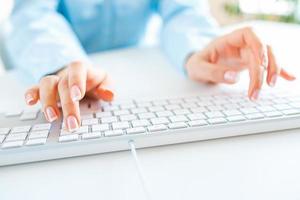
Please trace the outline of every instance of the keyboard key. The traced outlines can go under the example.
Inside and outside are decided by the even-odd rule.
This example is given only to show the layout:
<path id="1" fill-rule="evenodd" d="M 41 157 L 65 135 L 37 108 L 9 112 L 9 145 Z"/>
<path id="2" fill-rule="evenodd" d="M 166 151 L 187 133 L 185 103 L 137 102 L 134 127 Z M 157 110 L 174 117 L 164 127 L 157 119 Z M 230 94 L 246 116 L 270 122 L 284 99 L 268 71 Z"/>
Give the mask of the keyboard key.
<path id="1" fill-rule="evenodd" d="M 51 124 L 49 123 L 45 123 L 41 124 L 38 124 L 34 125 L 31 131 L 39 131 L 46 130 L 50 130 L 51 126 Z"/>
<path id="2" fill-rule="evenodd" d="M 31 126 L 18 126 L 20 127 L 16 127 L 12 128 L 11 133 L 16 133 L 29 132 L 29 131 L 31 128 Z"/>
<path id="3" fill-rule="evenodd" d="M 101 118 L 101 123 L 111 123 L 119 121 L 117 120 L 119 119 L 115 116 L 111 116 L 113 117 L 105 117 Z"/>
<path id="4" fill-rule="evenodd" d="M 139 109 L 145 107 L 149 107 L 153 106 L 151 102 L 147 101 L 143 101 L 145 102 L 138 102 L 136 103 L 139 108 L 135 108 L 137 109 Z M 134 110 L 136 109 L 134 108 L 130 110 Z M 133 111 L 132 113 L 134 113 Z M 138 113 L 140 113 L 139 111 Z"/>
<path id="5" fill-rule="evenodd" d="M 283 110 L 291 109 L 292 107 L 290 105 L 286 104 L 276 104 L 278 105 L 273 105 L 273 107 L 274 107 L 278 110 L 280 111 Z"/>
<path id="6" fill-rule="evenodd" d="M 113 130 L 118 129 L 125 129 L 130 127 L 129 123 L 127 122 L 114 122 L 116 123 L 112 123 L 112 129 L 115 129 Z"/>
<path id="7" fill-rule="evenodd" d="M 295 115 L 300 114 L 300 110 L 298 109 L 291 109 L 287 110 L 283 110 L 282 112 L 286 115 Z"/>
<path id="8" fill-rule="evenodd" d="M 121 121 L 131 121 L 137 119 L 137 116 L 133 114 L 128 114 L 130 115 L 121 115 L 120 118 Z"/>
<path id="9" fill-rule="evenodd" d="M 225 109 L 221 106 L 211 106 L 207 108 L 211 111 L 220 111 Z"/>
<path id="10" fill-rule="evenodd" d="M 5 117 L 16 117 L 21 115 L 23 111 L 21 110 L 12 110 L 10 111 L 5 113 Z"/>
<path id="11" fill-rule="evenodd" d="M 278 111 L 275 111 L 271 112 L 267 112 L 265 114 L 264 112 L 265 116 L 270 117 L 278 117 L 282 116 L 282 113 Z"/>
<path id="12" fill-rule="evenodd" d="M 214 111 L 210 112 L 205 112 L 205 115 L 209 118 L 217 118 L 224 117 L 224 114 L 219 111 Z"/>
<path id="13" fill-rule="evenodd" d="M 195 103 L 191 102 L 192 103 L 182 103 L 181 106 L 186 109 L 192 108 L 196 108 L 199 106 Z"/>
<path id="14" fill-rule="evenodd" d="M 174 110 L 172 111 L 176 114 L 174 115 L 181 115 L 190 114 L 191 112 L 187 109 L 179 109 L 178 110 Z"/>
<path id="15" fill-rule="evenodd" d="M 37 117 L 38 113 L 24 113 L 20 116 L 20 120 L 24 121 L 29 120 L 35 120 Z"/>
<path id="16" fill-rule="evenodd" d="M 129 110 L 116 110 L 118 111 L 113 111 L 114 115 L 117 116 L 122 115 L 126 115 L 130 114 Z"/>
<path id="17" fill-rule="evenodd" d="M 97 112 L 96 115 L 97 118 L 107 117 L 111 117 L 112 115 L 113 114 L 109 111 L 105 112 Z"/>
<path id="18" fill-rule="evenodd" d="M 138 114 L 138 117 L 141 119 L 146 119 L 155 118 L 156 117 L 154 113 L 142 113 Z"/>
<path id="19" fill-rule="evenodd" d="M 147 127 L 148 131 L 152 132 L 159 131 L 167 130 L 167 126 L 163 124 L 158 124 L 160 125 L 155 125 L 149 126 Z"/>
<path id="20" fill-rule="evenodd" d="M 147 130 L 143 127 L 136 127 L 134 128 L 130 128 L 126 129 L 127 134 L 132 134 L 145 133 L 146 131 Z"/>
<path id="21" fill-rule="evenodd" d="M 102 137 L 102 135 L 100 131 L 96 132 L 88 133 L 86 133 L 82 135 L 82 139 L 86 140 L 89 139 L 93 139 Z"/>
<path id="22" fill-rule="evenodd" d="M 227 122 L 228 121 L 224 118 L 215 118 L 211 119 L 206 120 L 211 124 L 223 124 Z"/>
<path id="23" fill-rule="evenodd" d="M 91 119 L 83 119 L 81 125 L 82 123 L 82 126 L 94 125 L 99 123 L 98 119 L 97 118 L 93 118 Z"/>
<path id="24" fill-rule="evenodd" d="M 153 105 L 156 106 L 161 106 L 168 105 L 168 102 L 165 100 L 160 100 L 156 101 L 153 101 Z"/>
<path id="25" fill-rule="evenodd" d="M 139 108 L 135 108 L 131 109 L 131 112 L 134 114 L 144 113 L 148 112 L 146 108 L 141 107 Z M 152 106 L 151 105 L 149 102 L 150 105 L 148 106 Z"/>
<path id="26" fill-rule="evenodd" d="M 193 127 L 200 126 L 204 126 L 208 124 L 205 120 L 196 120 L 188 122 L 189 126 Z"/>
<path id="27" fill-rule="evenodd" d="M 27 135 L 27 133 L 17 133 L 15 134 L 10 134 L 7 136 L 5 141 L 9 142 L 12 141 L 22 140 L 22 141 L 26 139 Z"/>
<path id="28" fill-rule="evenodd" d="M 295 108 L 300 108 L 300 102 L 293 102 L 295 103 L 290 103 L 290 107 L 291 106 Z"/>
<path id="29" fill-rule="evenodd" d="M 169 122 L 169 120 L 165 117 L 159 117 L 161 118 L 156 118 L 150 119 L 150 120 L 153 125 L 162 124 L 168 124 Z"/>
<path id="30" fill-rule="evenodd" d="M 99 124 L 97 125 L 93 125 L 92 128 L 92 132 L 105 131 L 109 130 L 109 124 Z"/>
<path id="31" fill-rule="evenodd" d="M 270 106 L 257 106 L 259 107 L 255 107 L 260 111 L 263 112 L 267 112 L 276 111 L 276 109 L 274 107 Z"/>
<path id="32" fill-rule="evenodd" d="M 237 116 L 233 116 L 227 117 L 227 120 L 230 122 L 237 122 L 244 121 L 247 119 L 243 116 L 241 115 L 235 115 Z"/>
<path id="33" fill-rule="evenodd" d="M 165 110 L 164 107 L 160 106 L 152 106 L 154 107 L 150 107 L 148 108 L 150 112 L 154 112 L 163 111 Z"/>
<path id="34" fill-rule="evenodd" d="M 187 126 L 187 124 L 183 122 L 177 122 L 175 123 L 171 123 L 167 126 L 171 129 L 173 129 L 186 128 Z"/>
<path id="35" fill-rule="evenodd" d="M 150 125 L 150 122 L 149 121 L 144 119 L 145 120 L 134 120 L 131 122 L 133 127 L 137 127 L 146 126 Z"/>
<path id="36" fill-rule="evenodd" d="M 71 133 L 73 134 L 79 134 L 88 133 L 89 129 L 89 127 L 84 125 L 80 127 L 76 130 Z"/>
<path id="37" fill-rule="evenodd" d="M 177 115 L 179 116 L 173 116 L 169 117 L 170 121 L 174 123 L 175 122 L 184 122 L 188 121 L 188 118 L 186 116 L 182 115 Z"/>
<path id="38" fill-rule="evenodd" d="M 119 129 L 119 130 L 105 131 L 104 133 L 105 137 L 118 136 L 119 136 L 123 135 L 123 131 Z"/>
<path id="39" fill-rule="evenodd" d="M 245 114 L 247 114 L 258 113 L 259 111 L 255 108 L 241 108 L 240 111 Z"/>
<path id="40" fill-rule="evenodd" d="M 221 111 L 227 116 L 233 116 L 238 115 L 242 115 L 242 114 L 239 110 L 235 109 L 231 109 L 233 110 L 227 110 Z"/>
<path id="41" fill-rule="evenodd" d="M 48 138 L 39 138 L 35 139 L 31 139 L 27 141 L 25 145 L 28 146 L 38 145 L 42 145 L 46 143 L 47 139 Z"/>
<path id="42" fill-rule="evenodd" d="M 190 114 L 186 116 L 191 120 L 200 120 L 208 118 L 204 115 L 205 114 L 199 113 L 195 114 Z"/>
<path id="43" fill-rule="evenodd" d="M 173 116 L 174 114 L 170 111 L 159 111 L 161 112 L 156 112 L 156 115 L 159 117 L 164 117 Z"/>
<path id="44" fill-rule="evenodd" d="M 12 148 L 21 147 L 22 146 L 24 142 L 22 141 L 14 141 L 12 142 L 6 142 L 2 144 L 2 148 L 4 149 L 8 148 Z"/>
<path id="45" fill-rule="evenodd" d="M 169 104 L 171 105 L 167 105 L 165 106 L 166 110 L 174 110 L 181 109 L 181 107 L 179 105 L 175 104 Z"/>
<path id="46" fill-rule="evenodd" d="M 94 115 L 92 114 L 81 114 L 81 119 L 90 119 L 94 118 Z"/>
<path id="47" fill-rule="evenodd" d="M 112 105 L 110 106 L 103 106 L 103 109 L 105 112 L 119 110 L 120 109 L 118 105 Z"/>
<path id="48" fill-rule="evenodd" d="M 49 131 L 45 130 L 43 131 L 41 131 L 31 132 L 29 136 L 29 139 L 43 138 L 47 138 L 49 133 Z"/>
<path id="49" fill-rule="evenodd" d="M 68 134 L 66 135 L 61 135 L 59 138 L 59 142 L 64 142 L 77 141 L 79 139 L 79 135 L 77 134 Z"/>
<path id="50" fill-rule="evenodd" d="M 260 113 L 256 113 L 252 114 L 244 115 L 247 116 L 245 117 L 251 120 L 258 119 L 263 119 L 264 117 L 264 115 Z"/>
<path id="51" fill-rule="evenodd" d="M 10 129 L 11 128 L 0 128 L 0 135 L 5 135 L 9 133 Z"/>
<path id="52" fill-rule="evenodd" d="M 200 107 L 196 108 L 191 108 L 192 113 L 203 113 L 209 111 L 204 107 Z"/>
<path id="53" fill-rule="evenodd" d="M 137 106 L 133 103 L 128 103 L 124 104 L 120 105 L 120 106 L 122 110 L 127 109 L 131 109 L 136 107 Z"/>

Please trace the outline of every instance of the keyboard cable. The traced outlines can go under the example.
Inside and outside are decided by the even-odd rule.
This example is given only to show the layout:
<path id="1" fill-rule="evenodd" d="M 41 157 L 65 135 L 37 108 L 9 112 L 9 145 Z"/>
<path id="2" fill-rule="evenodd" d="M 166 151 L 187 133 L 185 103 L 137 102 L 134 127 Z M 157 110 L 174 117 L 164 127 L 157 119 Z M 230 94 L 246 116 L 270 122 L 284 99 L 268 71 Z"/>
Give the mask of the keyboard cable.
<path id="1" fill-rule="evenodd" d="M 141 165 L 138 158 L 136 149 L 135 145 L 134 140 L 129 140 L 128 143 L 131 150 L 131 155 L 132 153 L 133 158 L 136 168 L 139 178 L 141 184 L 145 197 L 146 200 L 153 200 L 150 194 L 148 185 L 147 185 L 143 170 L 142 169 Z"/>

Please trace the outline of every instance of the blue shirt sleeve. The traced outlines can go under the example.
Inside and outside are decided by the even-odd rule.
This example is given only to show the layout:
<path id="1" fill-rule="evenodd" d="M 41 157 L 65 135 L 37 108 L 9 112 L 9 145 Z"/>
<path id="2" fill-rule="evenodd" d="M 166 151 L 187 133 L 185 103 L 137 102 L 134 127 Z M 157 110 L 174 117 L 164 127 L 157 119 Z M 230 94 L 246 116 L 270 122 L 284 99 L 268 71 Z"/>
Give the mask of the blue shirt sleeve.
<path id="1" fill-rule="evenodd" d="M 4 40 L 3 47 L 6 57 L 17 70 L 21 70 L 28 79 L 32 79 L 36 82 L 43 76 L 57 71 L 72 61 L 79 60 L 88 61 L 87 56 L 65 18 L 57 12 L 58 0 L 19 0 L 15 2 L 15 7 L 11 17 L 2 30 L 2 36 Z"/>
<path id="2" fill-rule="evenodd" d="M 158 4 L 158 11 L 161 16 L 163 20 L 163 26 L 161 34 L 161 42 L 162 48 L 172 63 L 176 66 L 178 70 L 185 72 L 184 67 L 186 60 L 191 53 L 198 51 L 204 48 L 210 41 L 214 37 L 218 36 L 219 32 L 219 27 L 210 14 L 208 3 L 206 0 L 161 0 Z"/>

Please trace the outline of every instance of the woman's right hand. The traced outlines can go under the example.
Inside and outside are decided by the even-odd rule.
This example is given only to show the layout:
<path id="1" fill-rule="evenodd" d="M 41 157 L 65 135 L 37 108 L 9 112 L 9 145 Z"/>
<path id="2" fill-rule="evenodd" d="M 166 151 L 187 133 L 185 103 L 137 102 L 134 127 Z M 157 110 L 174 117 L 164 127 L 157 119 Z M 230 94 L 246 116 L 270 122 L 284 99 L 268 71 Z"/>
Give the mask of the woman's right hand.
<path id="1" fill-rule="evenodd" d="M 38 85 L 32 87 L 26 91 L 25 96 L 26 103 L 29 105 L 34 105 L 40 100 L 45 117 L 50 122 L 57 120 L 61 114 L 56 102 L 60 102 L 62 109 L 65 126 L 69 131 L 73 131 L 79 128 L 81 120 L 80 117 L 79 101 L 86 96 L 107 101 L 112 101 L 114 95 L 112 91 L 105 89 L 107 82 L 107 74 L 103 71 L 92 67 L 81 62 L 74 62 L 54 75 L 45 76 L 41 79 Z"/>

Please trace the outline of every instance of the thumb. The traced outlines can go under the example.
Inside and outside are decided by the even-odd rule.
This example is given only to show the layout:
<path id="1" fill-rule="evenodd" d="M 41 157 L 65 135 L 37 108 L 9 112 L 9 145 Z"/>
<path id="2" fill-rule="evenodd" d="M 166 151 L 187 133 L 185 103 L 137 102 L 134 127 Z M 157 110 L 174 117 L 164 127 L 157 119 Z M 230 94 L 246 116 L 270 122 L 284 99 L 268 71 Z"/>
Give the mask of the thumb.
<path id="1" fill-rule="evenodd" d="M 192 66 L 188 67 L 187 66 L 188 74 L 192 79 L 193 79 L 197 81 L 203 82 L 222 83 L 233 84 L 239 81 L 239 73 L 241 69 L 237 67 L 229 67 L 218 64 L 214 64 L 207 62 L 202 62 Z"/>

